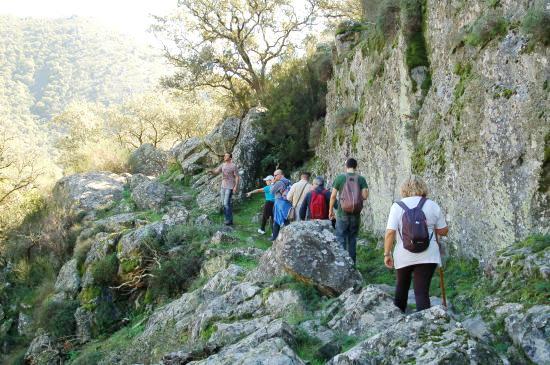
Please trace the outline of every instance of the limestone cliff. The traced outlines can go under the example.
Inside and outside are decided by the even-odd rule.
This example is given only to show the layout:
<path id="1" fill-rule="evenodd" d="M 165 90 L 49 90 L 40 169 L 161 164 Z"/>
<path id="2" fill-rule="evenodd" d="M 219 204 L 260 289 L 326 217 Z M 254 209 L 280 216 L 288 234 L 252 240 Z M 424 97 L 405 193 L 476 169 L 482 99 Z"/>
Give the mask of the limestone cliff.
<path id="1" fill-rule="evenodd" d="M 548 93 L 549 89 L 548 48 L 541 43 L 533 44 L 520 30 L 520 24 L 533 1 L 504 0 L 499 2 L 440 0 L 427 0 L 422 5 L 422 34 L 428 58 L 424 65 L 412 67 L 408 58 L 412 40 L 407 38 L 403 13 L 389 9 L 389 14 L 395 16 L 395 37 L 385 33 L 386 43 L 375 48 L 370 27 L 353 27 L 337 36 L 334 54 L 334 75 L 328 86 L 325 134 L 316 154 L 331 178 L 341 171 L 346 156 L 354 156 L 359 160 L 361 173 L 367 177 L 371 194 L 362 218 L 367 228 L 379 232 L 384 230 L 388 212 L 393 201 L 399 199 L 399 183 L 412 172 L 426 177 L 433 198 L 444 208 L 451 228 L 450 237 L 460 252 L 490 261 L 497 249 L 509 245 L 533 232 L 549 232 L 548 186 L 543 181 L 543 166 L 550 133 Z M 475 24 L 491 18 L 502 20 L 505 26 L 500 35 L 476 46 L 464 41 Z"/>

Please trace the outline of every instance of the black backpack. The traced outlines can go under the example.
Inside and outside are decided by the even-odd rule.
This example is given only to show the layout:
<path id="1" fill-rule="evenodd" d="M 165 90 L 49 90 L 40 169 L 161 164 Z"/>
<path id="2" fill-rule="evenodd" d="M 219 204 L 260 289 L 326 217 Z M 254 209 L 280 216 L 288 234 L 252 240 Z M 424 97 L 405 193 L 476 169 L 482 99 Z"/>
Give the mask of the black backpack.
<path id="1" fill-rule="evenodd" d="M 402 228 L 400 233 L 403 243 L 404 248 L 413 253 L 419 253 L 424 251 L 429 247 L 431 239 L 433 235 L 429 235 L 429 233 L 426 218 L 422 208 L 427 199 L 423 196 L 416 207 L 410 210 L 402 201 L 396 203 L 405 210 L 405 211 L 402 217 Z"/>

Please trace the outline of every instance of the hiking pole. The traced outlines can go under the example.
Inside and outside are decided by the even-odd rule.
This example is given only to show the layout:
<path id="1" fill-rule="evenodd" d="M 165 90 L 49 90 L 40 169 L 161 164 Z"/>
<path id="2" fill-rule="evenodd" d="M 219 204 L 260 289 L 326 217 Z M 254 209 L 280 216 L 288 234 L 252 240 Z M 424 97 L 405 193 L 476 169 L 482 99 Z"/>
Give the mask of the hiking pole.
<path id="1" fill-rule="evenodd" d="M 443 266 L 442 268 L 443 262 L 442 251 L 441 246 L 437 233 L 435 234 L 436 238 L 436 241 L 439 247 L 442 265 L 439 268 L 440 284 L 441 293 L 442 297 L 442 302 L 443 306 L 447 307 L 446 296 L 444 281 L 444 277 Z"/>

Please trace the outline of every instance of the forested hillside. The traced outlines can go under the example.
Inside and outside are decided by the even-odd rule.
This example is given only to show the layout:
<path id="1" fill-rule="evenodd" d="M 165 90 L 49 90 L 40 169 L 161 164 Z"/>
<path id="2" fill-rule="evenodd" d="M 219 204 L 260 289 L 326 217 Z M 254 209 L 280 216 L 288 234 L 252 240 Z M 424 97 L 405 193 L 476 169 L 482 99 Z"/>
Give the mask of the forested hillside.
<path id="1" fill-rule="evenodd" d="M 150 88 L 156 84 L 165 66 L 161 57 L 146 47 L 137 45 L 131 40 L 102 28 L 84 18 L 73 17 L 66 19 L 20 18 L 8 16 L 0 16 L 0 106 L 1 114 L 8 117 L 13 124 L 28 127 L 31 120 L 35 118 L 41 121 L 47 120 L 60 112 L 72 101 L 77 100 L 96 101 L 107 105 L 117 102 L 130 95 Z"/>

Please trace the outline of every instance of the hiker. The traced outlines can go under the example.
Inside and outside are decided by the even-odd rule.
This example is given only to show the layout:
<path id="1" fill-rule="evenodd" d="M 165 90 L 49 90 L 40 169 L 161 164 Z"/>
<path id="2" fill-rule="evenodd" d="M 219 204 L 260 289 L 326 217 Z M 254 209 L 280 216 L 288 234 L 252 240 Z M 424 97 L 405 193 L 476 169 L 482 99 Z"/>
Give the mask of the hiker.
<path id="1" fill-rule="evenodd" d="M 356 262 L 356 243 L 359 230 L 360 220 L 360 214 L 363 207 L 363 201 L 368 198 L 368 186 L 364 177 L 356 173 L 357 165 L 357 161 L 353 158 L 348 158 L 345 163 L 346 173 L 337 176 L 334 181 L 329 208 L 329 219 L 333 220 L 335 204 L 338 197 L 338 204 L 336 214 L 336 233 L 337 239 L 342 247 L 347 250 L 355 265 Z"/>
<path id="2" fill-rule="evenodd" d="M 311 174 L 308 172 L 301 172 L 300 180 L 292 185 L 288 194 L 287 199 L 291 202 L 292 206 L 291 210 L 289 213 L 289 220 L 299 221 L 300 219 L 299 210 L 304 200 L 306 194 L 311 190 L 312 186 L 309 181 Z"/>
<path id="3" fill-rule="evenodd" d="M 237 166 L 232 161 L 232 153 L 224 153 L 224 162 L 217 168 L 210 171 L 211 174 L 216 175 L 222 172 L 222 181 L 220 195 L 224 213 L 224 224 L 229 226 L 233 225 L 232 202 L 232 195 L 237 193 L 240 179 Z"/>
<path id="4" fill-rule="evenodd" d="M 411 282 L 411 275 L 414 282 L 414 289 L 417 312 L 430 307 L 429 289 L 432 276 L 437 266 L 441 264 L 440 251 L 436 235 L 443 236 L 448 235 L 448 228 L 443 214 L 439 206 L 433 201 L 426 198 L 428 191 L 426 184 L 421 178 L 413 175 L 404 182 L 400 188 L 401 201 L 393 204 L 390 211 L 385 235 L 384 254 L 384 262 L 387 268 L 395 267 L 397 274 L 397 280 L 394 304 L 404 312 L 407 306 L 408 293 Z M 393 249 L 395 239 L 397 243 Z"/>
<path id="5" fill-rule="evenodd" d="M 329 205 L 331 194 L 329 190 L 325 189 L 324 185 L 325 183 L 323 177 L 318 176 L 313 181 L 313 187 L 311 191 L 306 194 L 300 207 L 299 214 L 301 220 L 309 220 L 316 219 L 329 220 Z"/>
<path id="6" fill-rule="evenodd" d="M 249 197 L 253 194 L 258 193 L 264 193 L 265 197 L 265 202 L 263 208 L 263 212 L 261 226 L 258 230 L 258 233 L 262 235 L 265 234 L 266 225 L 268 220 L 270 217 L 273 225 L 273 211 L 275 199 L 271 191 L 271 186 L 273 182 L 274 178 L 271 174 L 263 179 L 266 184 L 266 186 L 260 189 L 257 189 L 246 193 L 246 196 Z"/>
<path id="7" fill-rule="evenodd" d="M 269 240 L 273 241 L 277 239 L 281 226 L 289 224 L 288 218 L 288 214 L 292 206 L 290 202 L 287 200 L 287 196 L 290 189 L 291 184 L 290 180 L 286 179 L 282 170 L 279 169 L 274 172 L 274 183 L 271 187 L 270 191 L 275 198 L 273 217 L 273 226 L 272 235 Z"/>

